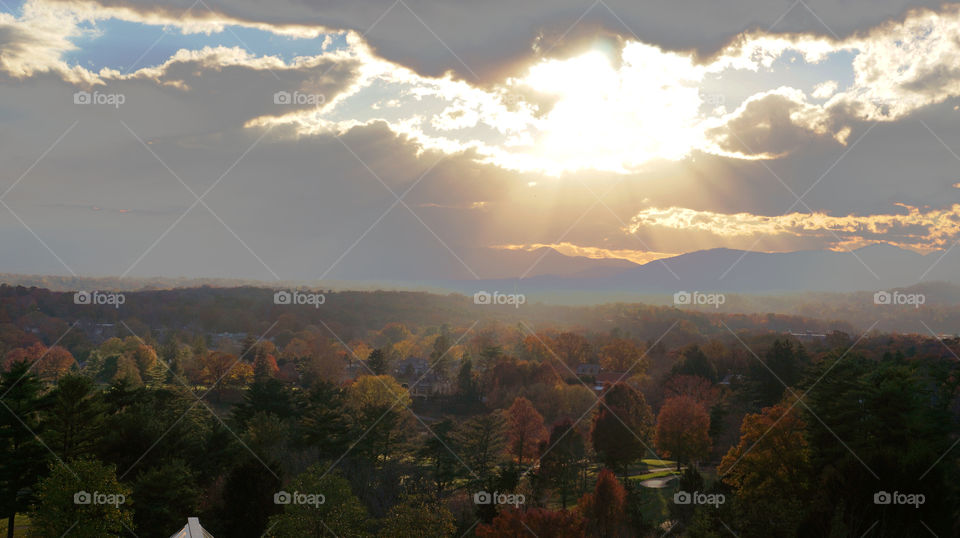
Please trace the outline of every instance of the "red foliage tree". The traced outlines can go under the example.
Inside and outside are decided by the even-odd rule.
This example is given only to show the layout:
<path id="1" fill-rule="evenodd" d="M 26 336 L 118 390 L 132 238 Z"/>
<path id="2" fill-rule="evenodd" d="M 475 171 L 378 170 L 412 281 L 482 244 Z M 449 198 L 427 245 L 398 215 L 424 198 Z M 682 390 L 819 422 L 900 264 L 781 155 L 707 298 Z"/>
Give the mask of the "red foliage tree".
<path id="1" fill-rule="evenodd" d="M 3 364 L 4 371 L 9 370 L 12 365 L 18 362 L 26 362 L 33 365 L 32 370 L 41 378 L 47 380 L 55 380 L 69 371 L 75 360 L 71 353 L 63 347 L 55 346 L 49 348 L 40 342 L 36 342 L 28 347 L 13 349 L 6 354 Z"/>
<path id="2" fill-rule="evenodd" d="M 627 521 L 626 490 L 619 482 L 612 471 L 604 468 L 600 473 L 593 493 L 589 493 L 583 496 L 578 504 L 578 509 L 586 520 L 586 529 L 591 536 L 595 536 L 608 538 L 630 536 Z"/>
<path id="3" fill-rule="evenodd" d="M 490 524 L 481 524 L 477 526 L 476 535 L 482 538 L 486 537 L 495 538 L 526 538 L 532 535 L 543 537 L 566 538 L 581 538 L 585 536 L 585 520 L 577 511 L 557 510 L 553 511 L 541 508 L 534 508 L 523 511 L 511 508 L 503 510 Z"/>
<path id="4" fill-rule="evenodd" d="M 678 396 L 669 399 L 665 402 L 658 416 L 656 431 L 656 439 L 657 445 L 665 455 L 676 458 L 678 471 L 681 463 L 704 458 L 709 454 L 711 447 L 711 440 L 709 434 L 710 421 L 709 416 L 703 406 L 689 396 Z"/>
<path id="5" fill-rule="evenodd" d="M 678 396 L 689 396 L 708 409 L 713 406 L 717 399 L 717 389 L 709 380 L 703 377 L 694 375 L 676 375 L 668 379 L 664 386 L 664 393 L 667 399 Z"/>

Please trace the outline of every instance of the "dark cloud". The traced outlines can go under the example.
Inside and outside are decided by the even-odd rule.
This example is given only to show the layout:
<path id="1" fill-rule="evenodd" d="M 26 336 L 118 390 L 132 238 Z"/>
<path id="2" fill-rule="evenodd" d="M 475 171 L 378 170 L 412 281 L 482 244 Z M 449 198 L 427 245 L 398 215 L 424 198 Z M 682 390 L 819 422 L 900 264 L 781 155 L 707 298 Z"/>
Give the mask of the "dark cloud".
<path id="1" fill-rule="evenodd" d="M 568 0 L 449 2 L 438 0 L 377 0 L 305 1 L 283 0 L 265 3 L 248 0 L 209 0 L 197 6 L 190 0 L 98 0 L 98 4 L 176 20 L 193 17 L 201 20 L 221 16 L 248 23 L 354 30 L 361 33 L 382 58 L 408 66 L 423 75 L 437 76 L 449 71 L 466 80 L 484 83 L 499 80 L 538 55 L 564 53 L 597 36 L 630 37 L 671 50 L 694 51 L 699 57 L 708 58 L 745 31 L 758 30 L 773 33 L 799 33 L 844 38 L 905 14 L 910 8 L 942 6 L 937 0 L 873 2 L 835 2 L 830 0 L 717 2 L 704 0 L 678 0 L 670 2 L 636 2 L 632 0 L 607 0 L 597 3 Z M 74 0 L 46 0 L 71 4 Z"/>
<path id="2" fill-rule="evenodd" d="M 777 93 L 770 93 L 765 95 L 752 98 L 731 118 L 726 121 L 724 125 L 708 130 L 706 134 L 722 151 L 753 157 L 775 158 L 784 156 L 794 150 L 808 145 L 824 137 L 831 138 L 834 134 L 827 118 L 827 112 L 818 107 L 801 101 L 802 95 L 792 95 Z"/>

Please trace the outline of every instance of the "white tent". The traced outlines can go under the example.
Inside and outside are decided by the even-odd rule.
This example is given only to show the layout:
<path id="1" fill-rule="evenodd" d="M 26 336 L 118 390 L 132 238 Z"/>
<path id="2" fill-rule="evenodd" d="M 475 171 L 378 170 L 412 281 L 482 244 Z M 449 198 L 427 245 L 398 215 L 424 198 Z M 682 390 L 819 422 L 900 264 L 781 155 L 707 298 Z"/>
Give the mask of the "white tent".
<path id="1" fill-rule="evenodd" d="M 189 517 L 186 525 L 179 531 L 169 538 L 212 538 L 214 537 L 201 526 L 198 518 L 194 517 Z"/>

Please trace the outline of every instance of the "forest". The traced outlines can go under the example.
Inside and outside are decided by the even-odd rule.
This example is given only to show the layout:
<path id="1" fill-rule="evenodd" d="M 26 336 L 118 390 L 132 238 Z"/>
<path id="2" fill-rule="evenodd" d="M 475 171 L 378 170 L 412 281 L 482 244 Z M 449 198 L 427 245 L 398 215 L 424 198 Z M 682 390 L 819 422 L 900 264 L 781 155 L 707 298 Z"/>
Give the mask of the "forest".
<path id="1" fill-rule="evenodd" d="M 955 536 L 960 534 L 960 338 L 855 330 L 847 323 L 796 316 L 707 313 L 638 304 L 573 307 L 525 305 L 521 308 L 473 305 L 466 296 L 403 292 L 328 292 L 322 305 L 276 305 L 271 289 L 210 287 L 127 292 L 121 305 L 78 304 L 73 293 L 0 285 L 0 509 L 6 536 L 171 536 L 195 516 L 212 536 L 581 537 L 709 536 L 774 537 L 811 536 Z"/>

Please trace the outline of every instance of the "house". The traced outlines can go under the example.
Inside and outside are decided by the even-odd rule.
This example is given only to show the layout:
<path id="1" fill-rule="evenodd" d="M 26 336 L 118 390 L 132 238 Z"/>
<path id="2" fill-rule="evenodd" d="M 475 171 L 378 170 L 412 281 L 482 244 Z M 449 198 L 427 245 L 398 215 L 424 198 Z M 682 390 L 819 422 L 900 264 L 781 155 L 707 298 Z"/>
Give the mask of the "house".
<path id="1" fill-rule="evenodd" d="M 186 525 L 179 531 L 169 538 L 212 538 L 214 537 L 201 526 L 197 517 L 189 517 Z"/>
<path id="2" fill-rule="evenodd" d="M 366 366 L 359 361 L 352 361 L 344 367 L 344 372 L 341 381 L 352 381 L 361 376 L 362 375 L 367 375 L 370 373 Z"/>
<path id="3" fill-rule="evenodd" d="M 393 372 L 395 378 L 402 379 L 410 379 L 414 380 L 420 378 L 429 370 L 430 366 L 427 360 L 415 357 L 409 357 L 395 363 Z"/>
<path id="4" fill-rule="evenodd" d="M 434 373 L 430 372 L 410 380 L 412 384 L 407 387 L 412 397 L 428 397 L 438 395 L 448 395 L 452 393 L 452 384 L 447 380 L 442 379 Z"/>
<path id="5" fill-rule="evenodd" d="M 744 376 L 740 374 L 728 374 L 717 384 L 719 385 L 728 386 L 738 384 L 744 380 Z"/>
<path id="6" fill-rule="evenodd" d="M 600 372 L 601 368 L 599 364 L 581 364 L 577 366 L 576 372 L 577 376 L 589 376 L 593 377 L 597 376 Z"/>
<path id="7" fill-rule="evenodd" d="M 592 385 L 594 392 L 601 393 L 608 387 L 620 382 L 626 382 L 629 377 L 629 373 L 623 372 L 610 372 L 602 371 L 594 376 L 594 381 Z"/>
<path id="8" fill-rule="evenodd" d="M 803 339 L 825 339 L 827 335 L 822 333 L 818 333 L 808 330 L 804 330 L 796 331 L 788 329 L 787 333 L 796 338 Z"/>

